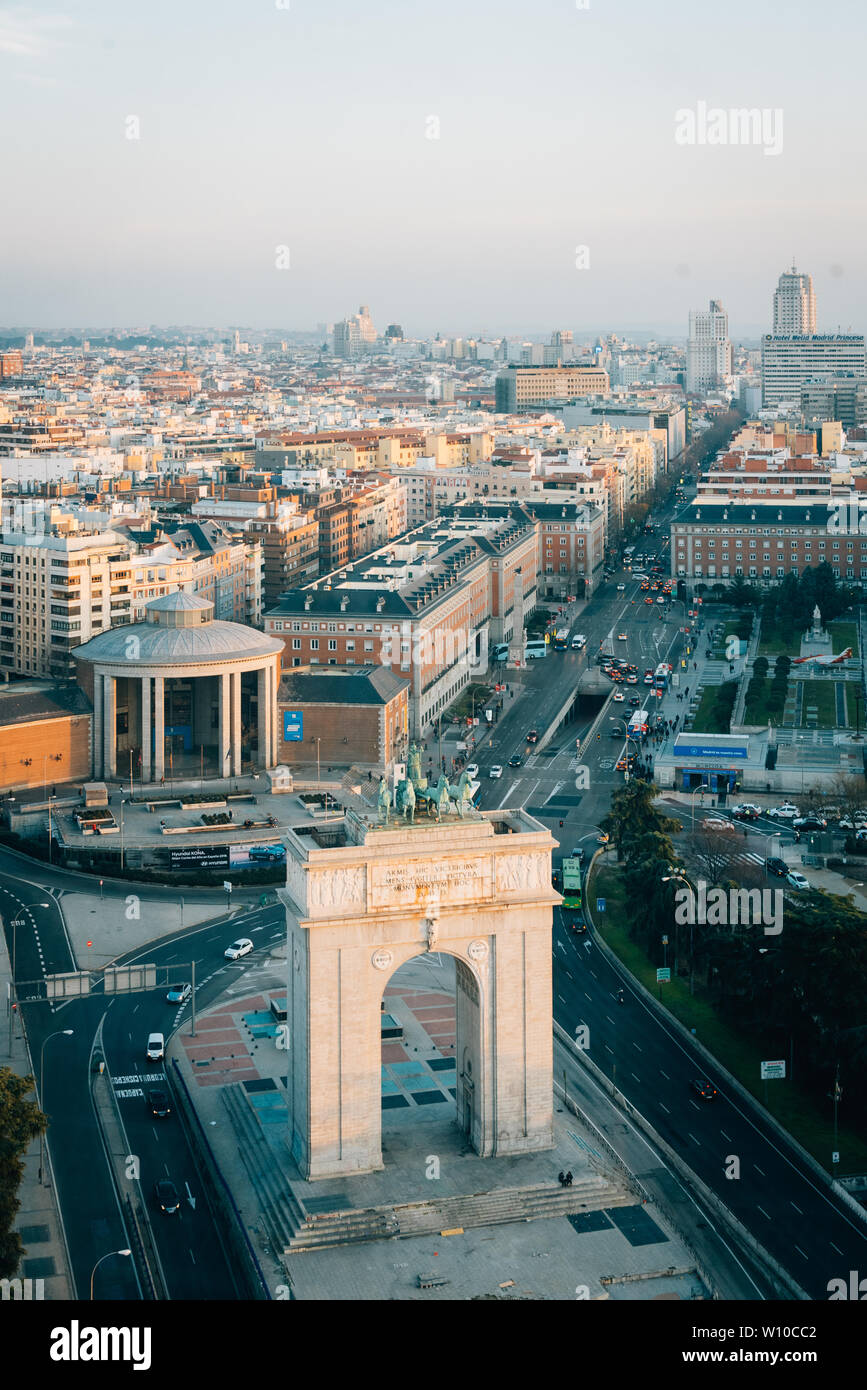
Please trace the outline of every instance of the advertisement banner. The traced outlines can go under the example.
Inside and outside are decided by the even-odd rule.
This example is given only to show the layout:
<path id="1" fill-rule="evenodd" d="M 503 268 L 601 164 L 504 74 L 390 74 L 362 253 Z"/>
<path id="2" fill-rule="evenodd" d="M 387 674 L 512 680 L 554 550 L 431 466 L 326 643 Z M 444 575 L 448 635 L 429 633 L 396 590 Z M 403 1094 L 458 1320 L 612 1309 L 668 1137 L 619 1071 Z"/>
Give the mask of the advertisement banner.
<path id="1" fill-rule="evenodd" d="M 170 849 L 170 866 L 172 870 L 181 871 L 198 868 L 223 870 L 229 868 L 229 846 L 199 846 L 191 845 Z"/>
<path id="2" fill-rule="evenodd" d="M 303 710 L 283 710 L 283 739 L 287 742 L 303 741 Z"/>

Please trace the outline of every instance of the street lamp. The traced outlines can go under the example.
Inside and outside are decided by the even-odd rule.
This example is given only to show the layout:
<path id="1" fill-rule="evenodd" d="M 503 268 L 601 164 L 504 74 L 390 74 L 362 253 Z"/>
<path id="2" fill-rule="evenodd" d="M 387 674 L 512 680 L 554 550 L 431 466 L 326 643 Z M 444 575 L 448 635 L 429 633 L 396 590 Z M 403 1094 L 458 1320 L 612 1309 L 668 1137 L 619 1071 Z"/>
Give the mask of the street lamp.
<path id="1" fill-rule="evenodd" d="M 121 874 L 123 874 L 124 868 L 124 812 L 125 800 L 121 796 L 120 805 L 120 864 Z"/>
<path id="2" fill-rule="evenodd" d="M 689 986 L 690 995 L 693 995 L 693 934 L 694 920 L 696 913 L 696 895 L 695 890 L 684 874 L 672 871 L 671 873 L 662 877 L 662 882 L 677 881 L 684 883 L 691 893 L 693 898 L 693 910 L 691 914 L 689 956 L 690 963 Z"/>
<path id="3" fill-rule="evenodd" d="M 40 1052 L 40 1075 L 39 1102 L 44 1114 L 44 1050 L 48 1041 L 57 1036 L 73 1036 L 74 1029 L 64 1029 L 50 1035 L 43 1041 Z M 44 1129 L 40 1134 L 40 1180 L 44 1185 L 48 1185 L 44 1179 Z"/>
<path id="4" fill-rule="evenodd" d="M 691 790 L 691 806 L 692 810 L 691 819 L 691 825 L 693 832 L 695 828 L 695 794 L 699 791 L 709 790 L 709 782 L 703 781 Z"/>
<path id="5" fill-rule="evenodd" d="M 131 1257 L 131 1249 L 120 1249 L 118 1250 L 109 1252 L 98 1260 L 92 1271 L 90 1282 L 90 1300 L 94 1301 L 94 1279 L 96 1271 L 100 1264 L 105 1260 L 114 1256 Z"/>

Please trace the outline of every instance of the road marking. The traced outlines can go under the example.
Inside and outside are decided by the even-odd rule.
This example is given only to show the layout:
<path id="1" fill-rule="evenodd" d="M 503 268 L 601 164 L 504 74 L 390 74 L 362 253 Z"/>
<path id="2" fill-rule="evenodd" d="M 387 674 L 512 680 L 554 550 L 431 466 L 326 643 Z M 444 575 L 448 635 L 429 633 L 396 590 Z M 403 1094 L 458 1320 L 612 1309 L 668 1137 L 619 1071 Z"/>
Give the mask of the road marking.
<path id="1" fill-rule="evenodd" d="M 806 1260 L 809 1258 L 801 1248 L 796 1245 L 794 1247 L 802 1256 Z"/>
<path id="2" fill-rule="evenodd" d="M 765 1177 L 767 1175 L 761 1169 L 758 1164 L 753 1164 L 756 1170 L 761 1176 Z"/>
<path id="3" fill-rule="evenodd" d="M 733 1142 L 724 1130 L 720 1130 L 721 1136 L 729 1143 Z"/>
<path id="4" fill-rule="evenodd" d="M 769 1220 L 771 1219 L 768 1215 L 764 1210 L 764 1209 L 757 1205 L 757 1210 L 764 1216 Z"/>
<path id="5" fill-rule="evenodd" d="M 193 1249 L 189 1249 L 189 1253 L 192 1261 L 194 1265 L 196 1264 L 195 1257 L 192 1250 Z"/>
<path id="6" fill-rule="evenodd" d="M 556 944 L 558 949 L 559 949 L 565 953 L 566 948 L 562 942 L 558 941 Z"/>
<path id="7" fill-rule="evenodd" d="M 665 1079 L 670 1080 L 671 1079 L 660 1067 L 660 1073 Z"/>
<path id="8" fill-rule="evenodd" d="M 567 1002 L 564 997 L 564 996 L 558 993 L 558 997 L 561 1001 L 562 1002 Z"/>
<path id="9" fill-rule="evenodd" d="M 804 1214 L 802 1210 L 790 1199 L 790 1203 L 797 1212 L 802 1215 Z"/>
<path id="10" fill-rule="evenodd" d="M 633 1072 L 629 1073 L 634 1077 L 635 1080 L 639 1082 L 640 1085 L 641 1083 L 641 1079 Z"/>
<path id="11" fill-rule="evenodd" d="M 701 1147 L 700 1142 L 689 1132 L 687 1132 L 688 1136 L 696 1145 L 696 1146 Z"/>
<path id="12" fill-rule="evenodd" d="M 690 1104 L 691 1104 L 698 1110 L 700 1109 L 699 1105 L 695 1102 L 690 1098 L 692 1097 L 688 1098 Z"/>
<path id="13" fill-rule="evenodd" d="M 614 1019 L 607 1015 L 605 1016 L 608 1022 L 614 1026 Z"/>
<path id="14" fill-rule="evenodd" d="M 592 1003 L 592 998 L 585 990 L 584 995 L 584 997 L 591 1001 Z"/>
<path id="15" fill-rule="evenodd" d="M 844 1253 L 839 1249 L 833 1241 L 829 1241 L 831 1245 L 842 1257 Z"/>
<path id="16" fill-rule="evenodd" d="M 611 1053 L 614 1056 L 614 1052 L 612 1048 L 610 1048 L 606 1043 L 605 1045 L 605 1049 Z"/>
<path id="17" fill-rule="evenodd" d="M 643 1050 L 638 1044 L 633 1041 L 632 1045 L 640 1052 L 644 1051 Z"/>
<path id="18" fill-rule="evenodd" d="M 667 1114 L 671 1113 L 669 1109 L 661 1102 L 659 1102 L 660 1108 Z"/>

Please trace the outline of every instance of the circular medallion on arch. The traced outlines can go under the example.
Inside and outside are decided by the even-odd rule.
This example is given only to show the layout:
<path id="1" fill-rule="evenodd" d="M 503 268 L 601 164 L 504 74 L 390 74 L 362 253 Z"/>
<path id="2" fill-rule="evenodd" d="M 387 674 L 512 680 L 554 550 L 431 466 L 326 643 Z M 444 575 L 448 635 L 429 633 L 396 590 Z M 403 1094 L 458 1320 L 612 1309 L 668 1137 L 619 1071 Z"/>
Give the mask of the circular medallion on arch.
<path id="1" fill-rule="evenodd" d="M 488 941 L 481 939 L 475 939 L 467 946 L 467 955 L 473 960 L 480 963 L 487 959 L 489 952 Z"/>
<path id="2" fill-rule="evenodd" d="M 371 958 L 371 962 L 376 969 L 385 971 L 393 964 L 393 956 L 391 952 L 385 949 L 381 949 L 374 952 Z"/>

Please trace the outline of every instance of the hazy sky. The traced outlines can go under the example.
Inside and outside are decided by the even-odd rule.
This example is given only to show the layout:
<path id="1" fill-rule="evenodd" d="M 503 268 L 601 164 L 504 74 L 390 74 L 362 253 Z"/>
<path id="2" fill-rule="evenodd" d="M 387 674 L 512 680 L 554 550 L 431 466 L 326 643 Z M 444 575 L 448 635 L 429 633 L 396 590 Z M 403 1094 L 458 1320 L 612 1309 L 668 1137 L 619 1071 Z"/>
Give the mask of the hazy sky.
<path id="1" fill-rule="evenodd" d="M 792 257 L 815 278 L 820 330 L 867 330 L 863 85 L 859 59 L 867 32 L 864 0 L 728 0 L 587 0 L 435 0 L 78 0 L 67 3 L 0 7 L 0 109 L 3 125 L 0 219 L 0 324 L 46 326 L 192 323 L 304 329 L 369 304 L 377 327 L 400 321 L 408 333 L 531 332 L 609 326 L 685 332 L 688 309 L 722 299 L 734 338 L 768 329 L 772 288 Z M 761 146 L 676 143 L 674 112 L 700 104 L 782 110 L 782 153 L 766 155 Z M 589 268 L 576 269 L 576 247 L 588 247 Z M 288 247 L 289 269 L 275 267 L 279 247 Z"/>

